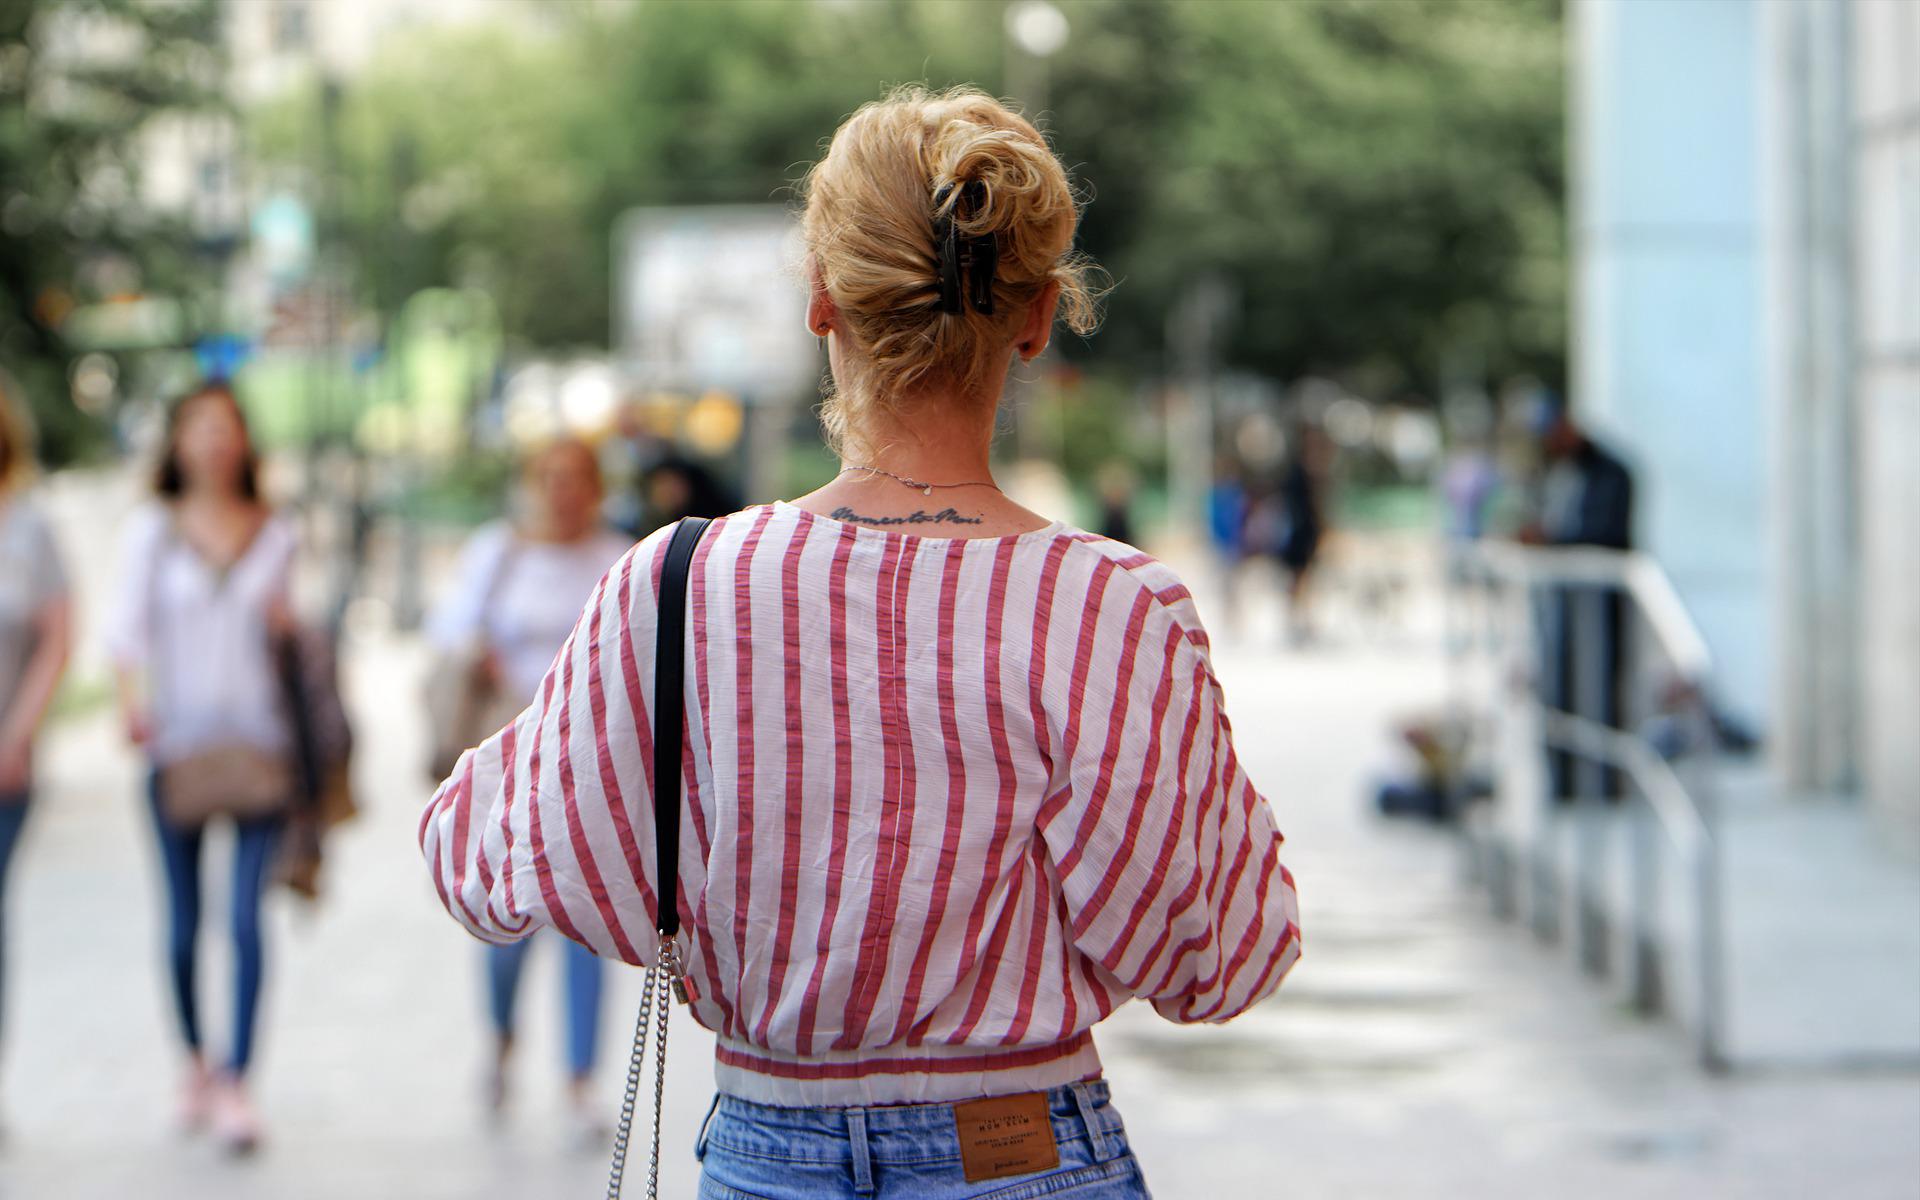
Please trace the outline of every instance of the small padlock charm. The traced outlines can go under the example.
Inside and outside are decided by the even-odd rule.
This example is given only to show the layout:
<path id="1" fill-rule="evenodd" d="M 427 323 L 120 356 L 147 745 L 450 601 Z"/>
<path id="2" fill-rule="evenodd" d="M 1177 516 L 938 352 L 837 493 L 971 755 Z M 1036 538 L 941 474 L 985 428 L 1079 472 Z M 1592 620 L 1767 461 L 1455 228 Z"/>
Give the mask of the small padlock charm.
<path id="1" fill-rule="evenodd" d="M 658 965 L 667 977 L 674 999 L 683 1006 L 687 1005 L 690 999 L 685 966 L 681 960 L 677 937 L 662 935 Z"/>

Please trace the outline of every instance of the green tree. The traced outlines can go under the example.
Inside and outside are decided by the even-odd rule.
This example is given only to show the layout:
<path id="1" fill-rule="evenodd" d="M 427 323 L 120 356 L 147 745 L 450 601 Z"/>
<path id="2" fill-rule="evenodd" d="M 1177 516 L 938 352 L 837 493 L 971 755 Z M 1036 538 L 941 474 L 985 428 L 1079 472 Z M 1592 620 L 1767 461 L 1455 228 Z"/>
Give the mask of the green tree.
<path id="1" fill-rule="evenodd" d="M 1531 370 L 1556 379 L 1564 372 L 1564 280 L 1562 43 L 1558 0 L 1321 0 L 1268 4 L 1202 2 L 1162 5 L 1090 0 L 1066 8 L 1076 28 L 1092 30 L 1065 52 L 1054 90 L 1058 140 L 1070 159 L 1084 161 L 1097 189 L 1085 239 L 1120 278 L 1101 351 L 1153 366 L 1168 310 L 1192 279 L 1209 273 L 1230 280 L 1244 307 L 1226 350 L 1230 364 L 1285 380 L 1310 372 L 1349 375 L 1373 393 L 1432 388 L 1445 358 L 1463 352 L 1497 372 Z"/>
<path id="2" fill-rule="evenodd" d="M 43 455 L 57 463 L 82 453 L 99 434 L 94 421 L 70 403 L 67 379 L 74 352 L 62 328 L 74 308 L 126 289 L 188 293 L 206 276 L 189 234 L 177 222 L 141 208 L 139 134 L 160 113 L 218 105 L 220 70 L 217 0 L 146 4 L 130 0 L 0 0 L 0 234 L 0 364 L 23 387 L 41 428 Z"/>
<path id="3" fill-rule="evenodd" d="M 841 117 L 888 82 L 964 83 L 997 66 L 999 26 L 953 4 L 888 3 L 837 7 L 779 2 L 716 4 L 661 0 L 643 5 L 581 6 L 549 14 L 555 27 L 539 35 L 506 26 L 420 30 L 392 39 L 369 69 L 345 83 L 338 120 L 341 239 L 357 250 L 363 293 L 386 312 L 419 287 L 471 282 L 495 292 L 509 334 L 522 346 L 547 347 L 604 344 L 610 324 L 610 235 L 618 214 L 635 205 L 780 202 Z M 253 115 L 254 145 L 265 164 L 311 172 L 318 86 Z"/>
<path id="4" fill-rule="evenodd" d="M 1091 194 L 1081 241 L 1117 278 L 1107 329 L 1089 345 L 1064 345 L 1066 357 L 1134 377 L 1163 371 L 1166 319 L 1197 277 L 1223 276 L 1242 300 L 1224 364 L 1286 379 L 1308 372 L 1342 375 L 1371 393 L 1432 392 L 1448 360 L 1469 359 L 1494 374 L 1526 369 L 1557 380 L 1565 368 L 1560 0 L 1063 0 L 1073 36 L 1051 61 L 1044 124 Z M 561 8 L 543 28 L 424 30 L 398 41 L 346 90 L 340 117 L 343 239 L 360 250 L 363 292 L 386 308 L 419 286 L 477 282 L 496 294 L 509 338 L 530 348 L 605 344 L 610 302 L 610 235 L 617 214 L 634 205 L 781 201 L 843 115 L 894 82 L 976 83 L 999 92 L 1008 82 L 1001 4 L 948 1 L 657 3 Z M 297 164 L 310 116 L 282 108 L 259 115 L 261 156 Z"/>

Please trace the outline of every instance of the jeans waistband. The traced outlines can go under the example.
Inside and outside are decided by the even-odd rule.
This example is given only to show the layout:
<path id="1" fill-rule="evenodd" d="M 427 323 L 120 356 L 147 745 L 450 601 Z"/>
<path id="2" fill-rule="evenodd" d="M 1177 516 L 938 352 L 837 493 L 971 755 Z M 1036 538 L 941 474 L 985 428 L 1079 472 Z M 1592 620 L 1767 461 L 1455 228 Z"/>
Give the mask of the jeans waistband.
<path id="1" fill-rule="evenodd" d="M 865 1107 L 828 1107 L 794 1108 L 763 1104 L 718 1092 L 702 1125 L 696 1148 L 697 1157 L 705 1158 L 716 1113 L 739 1121 L 791 1148 L 796 1157 L 803 1157 L 827 1142 L 846 1146 L 856 1192 L 871 1192 L 873 1163 L 906 1159 L 923 1160 L 928 1138 L 951 1139 L 956 1155 L 958 1148 L 953 1102 Z M 1056 1140 L 1087 1139 L 1097 1160 L 1105 1159 L 1121 1124 L 1108 1105 L 1110 1092 L 1105 1079 L 1094 1079 L 1048 1089 L 1045 1094 Z M 756 1152 L 766 1156 L 768 1147 L 762 1146 Z"/>

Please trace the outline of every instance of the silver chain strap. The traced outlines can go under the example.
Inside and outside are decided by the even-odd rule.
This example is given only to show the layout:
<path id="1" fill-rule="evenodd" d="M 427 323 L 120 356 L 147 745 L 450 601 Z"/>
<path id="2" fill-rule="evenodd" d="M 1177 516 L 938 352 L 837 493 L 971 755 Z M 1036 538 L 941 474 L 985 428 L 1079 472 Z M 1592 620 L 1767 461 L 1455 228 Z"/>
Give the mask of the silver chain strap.
<path id="1" fill-rule="evenodd" d="M 655 1044 L 655 1080 L 652 1137 L 647 1193 L 648 1200 L 657 1200 L 667 1038 L 672 997 L 679 997 L 684 1004 L 684 970 L 676 939 L 662 935 L 658 962 L 646 969 L 633 1044 L 614 1143 L 606 1200 L 619 1200 L 649 1034 L 651 1025 Z"/>
<path id="2" fill-rule="evenodd" d="M 664 937 L 660 957 L 660 971 L 668 985 L 656 990 L 657 1013 L 656 1040 L 655 1099 L 647 1200 L 657 1200 L 664 1089 L 664 1078 L 669 1018 L 674 997 L 685 1003 L 684 969 L 680 961 L 677 939 Z"/>

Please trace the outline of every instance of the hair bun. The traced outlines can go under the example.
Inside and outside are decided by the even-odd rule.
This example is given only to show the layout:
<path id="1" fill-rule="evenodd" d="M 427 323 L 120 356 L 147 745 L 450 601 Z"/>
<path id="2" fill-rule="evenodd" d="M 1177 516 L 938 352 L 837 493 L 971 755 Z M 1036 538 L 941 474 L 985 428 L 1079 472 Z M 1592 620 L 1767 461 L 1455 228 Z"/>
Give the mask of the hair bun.
<path id="1" fill-rule="evenodd" d="M 1076 332 L 1090 332 L 1097 321 L 1092 265 L 1070 251 L 1080 205 L 1063 166 L 1031 123 L 987 94 L 967 87 L 939 93 L 909 86 L 862 107 L 843 124 L 805 182 L 804 230 L 813 261 L 853 343 L 823 413 L 830 441 L 841 447 L 864 411 L 941 379 L 978 393 L 1033 300 L 1050 284 L 1059 285 L 1061 319 Z M 968 280 L 974 303 L 953 304 L 955 270 L 944 269 L 943 252 L 954 253 L 946 222 L 955 238 L 977 243 L 970 262 L 982 261 L 979 239 L 990 239 L 991 263 Z"/>

